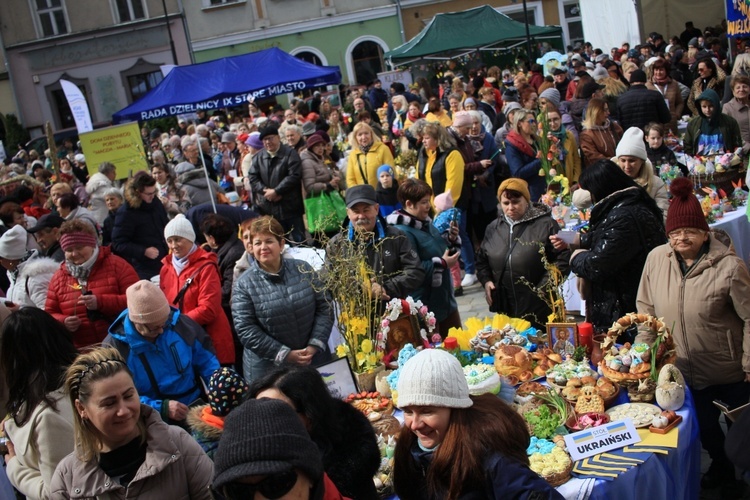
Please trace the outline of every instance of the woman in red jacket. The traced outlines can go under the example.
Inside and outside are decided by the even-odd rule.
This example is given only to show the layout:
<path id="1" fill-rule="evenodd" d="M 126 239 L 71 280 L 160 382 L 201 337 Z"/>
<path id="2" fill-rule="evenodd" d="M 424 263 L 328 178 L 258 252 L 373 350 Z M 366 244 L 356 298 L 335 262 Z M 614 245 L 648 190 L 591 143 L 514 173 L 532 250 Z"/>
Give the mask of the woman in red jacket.
<path id="1" fill-rule="evenodd" d="M 233 365 L 235 361 L 235 354 L 230 325 L 221 305 L 221 282 L 218 269 L 218 259 L 216 254 L 204 250 L 195 243 L 196 236 L 192 225 L 181 213 L 165 226 L 164 235 L 171 253 L 162 260 L 163 265 L 160 272 L 160 287 L 172 305 L 202 326 L 212 339 L 219 362 L 223 365 Z"/>
<path id="2" fill-rule="evenodd" d="M 133 267 L 125 260 L 111 253 L 110 247 L 99 247 L 95 228 L 84 219 L 74 219 L 61 224 L 59 244 L 65 253 L 65 261 L 52 277 L 44 309 L 67 328 L 72 334 L 75 346 L 79 349 L 99 343 L 107 336 L 109 326 L 127 306 L 125 293 L 127 288 L 138 281 L 138 276 Z"/>

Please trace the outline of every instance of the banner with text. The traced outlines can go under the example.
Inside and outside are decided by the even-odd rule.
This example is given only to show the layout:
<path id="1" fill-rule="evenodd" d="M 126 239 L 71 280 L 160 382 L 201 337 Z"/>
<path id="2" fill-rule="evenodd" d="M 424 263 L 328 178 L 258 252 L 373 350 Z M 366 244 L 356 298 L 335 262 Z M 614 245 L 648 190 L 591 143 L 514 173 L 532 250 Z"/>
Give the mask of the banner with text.
<path id="1" fill-rule="evenodd" d="M 134 122 L 96 130 L 80 135 L 81 146 L 88 165 L 95 169 L 103 162 L 113 163 L 117 168 L 117 179 L 126 179 L 138 171 L 149 169 L 148 163 L 140 133 L 138 123 Z"/>
<path id="2" fill-rule="evenodd" d="M 608 451 L 626 446 L 642 441 L 631 419 L 628 418 L 622 421 L 612 422 L 608 424 L 583 430 L 570 434 L 564 436 L 565 442 L 572 459 L 574 461 Z"/>
<path id="3" fill-rule="evenodd" d="M 60 83 L 69 105 L 79 134 L 89 132 L 93 130 L 93 126 L 90 115 L 88 105 L 80 88 L 73 83 L 66 80 L 61 79 Z"/>
<path id="4" fill-rule="evenodd" d="M 728 37 L 744 37 L 750 35 L 750 3 L 746 0 L 726 0 L 727 24 L 727 33 Z"/>

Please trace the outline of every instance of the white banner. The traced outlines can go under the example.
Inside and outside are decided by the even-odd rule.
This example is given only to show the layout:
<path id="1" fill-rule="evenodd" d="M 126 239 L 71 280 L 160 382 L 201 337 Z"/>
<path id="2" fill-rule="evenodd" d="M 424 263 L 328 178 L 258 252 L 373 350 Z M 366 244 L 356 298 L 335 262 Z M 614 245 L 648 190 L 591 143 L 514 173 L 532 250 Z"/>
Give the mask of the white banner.
<path id="1" fill-rule="evenodd" d="M 92 131 L 93 127 L 88 106 L 84 96 L 81 91 L 74 83 L 64 80 L 59 80 L 64 92 L 75 121 L 79 134 Z"/>

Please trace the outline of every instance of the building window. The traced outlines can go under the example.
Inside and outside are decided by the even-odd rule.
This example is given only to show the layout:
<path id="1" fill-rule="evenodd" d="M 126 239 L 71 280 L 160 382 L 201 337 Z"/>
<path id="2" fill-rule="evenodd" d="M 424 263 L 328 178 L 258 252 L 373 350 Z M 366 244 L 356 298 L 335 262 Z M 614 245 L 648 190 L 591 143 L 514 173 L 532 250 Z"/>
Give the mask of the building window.
<path id="1" fill-rule="evenodd" d="M 580 7 L 578 2 L 573 2 L 571 3 L 567 3 L 563 5 L 564 15 L 564 22 L 567 28 L 568 42 L 571 46 L 577 42 L 584 42 L 584 37 Z"/>
<path id="2" fill-rule="evenodd" d="M 131 102 L 135 102 L 148 92 L 159 84 L 163 79 L 163 75 L 161 71 L 155 71 L 153 72 L 127 76 L 128 87 L 127 87 L 131 98 Z"/>
<path id="3" fill-rule="evenodd" d="M 323 66 L 322 60 L 318 55 L 308 51 L 302 51 L 293 55 L 297 58 L 312 64 L 319 66 Z"/>
<path id="4" fill-rule="evenodd" d="M 127 22 L 145 18 L 145 12 L 143 4 L 143 0 L 115 0 L 116 7 L 119 18 L 119 22 Z"/>
<path id="5" fill-rule="evenodd" d="M 64 34 L 68 33 L 68 29 L 66 21 L 63 0 L 35 0 L 39 25 L 42 35 L 46 37 Z"/>
<path id="6" fill-rule="evenodd" d="M 239 1 L 240 0 L 209 0 L 209 5 L 212 6 L 217 6 L 227 4 L 235 3 Z"/>
<path id="7" fill-rule="evenodd" d="M 525 23 L 525 16 L 523 10 L 519 11 L 511 12 L 502 12 L 506 15 L 513 20 L 521 23 Z M 529 25 L 536 25 L 536 17 L 534 9 L 527 8 L 528 20 Z"/>
<path id="8" fill-rule="evenodd" d="M 373 41 L 363 41 L 356 45 L 352 50 L 351 55 L 354 68 L 356 83 L 361 84 L 367 84 L 376 78 L 378 73 L 383 71 L 383 51 L 381 46 L 377 43 Z"/>
<path id="9" fill-rule="evenodd" d="M 125 88 L 129 103 L 133 103 L 142 97 L 161 82 L 164 77 L 159 64 L 150 63 L 142 59 L 138 59 L 135 64 L 128 69 L 120 73 L 123 85 Z"/>

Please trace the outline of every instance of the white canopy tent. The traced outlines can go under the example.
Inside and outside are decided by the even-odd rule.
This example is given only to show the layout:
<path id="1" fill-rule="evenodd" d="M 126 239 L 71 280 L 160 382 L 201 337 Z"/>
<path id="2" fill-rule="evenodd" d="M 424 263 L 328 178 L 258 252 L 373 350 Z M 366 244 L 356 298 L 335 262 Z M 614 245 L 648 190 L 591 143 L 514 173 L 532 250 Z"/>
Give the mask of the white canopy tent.
<path id="1" fill-rule="evenodd" d="M 693 21 L 695 26 L 703 30 L 707 27 L 717 25 L 726 17 L 724 1 L 712 0 L 580 0 L 581 15 L 585 39 L 606 52 L 613 47 L 620 47 L 623 42 L 627 41 L 633 46 L 644 41 L 649 33 L 656 32 L 662 34 L 667 42 L 671 36 L 680 34 L 685 28 L 685 22 Z"/>

